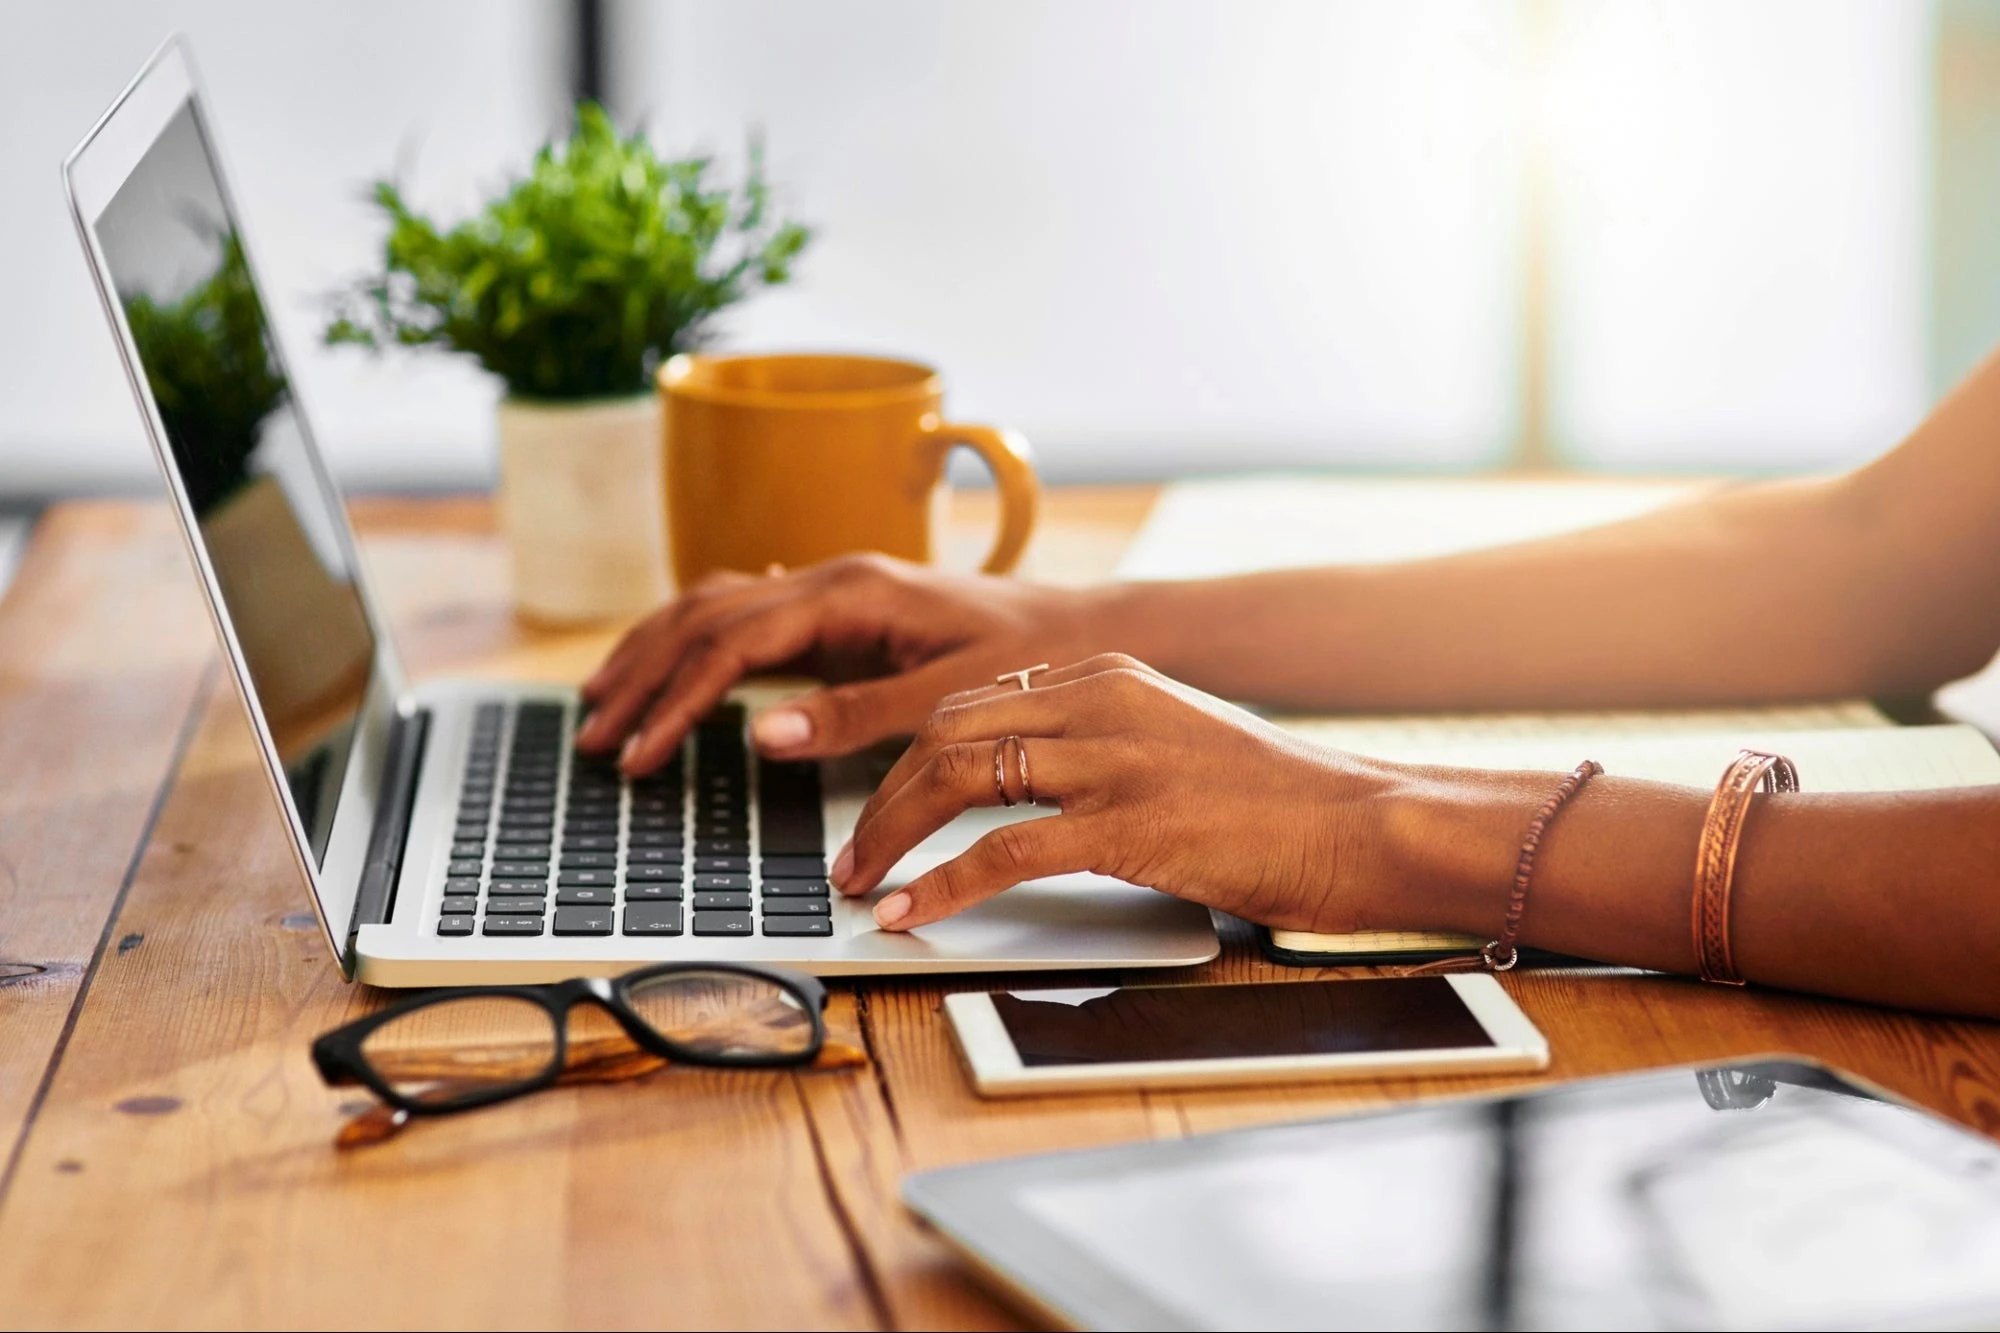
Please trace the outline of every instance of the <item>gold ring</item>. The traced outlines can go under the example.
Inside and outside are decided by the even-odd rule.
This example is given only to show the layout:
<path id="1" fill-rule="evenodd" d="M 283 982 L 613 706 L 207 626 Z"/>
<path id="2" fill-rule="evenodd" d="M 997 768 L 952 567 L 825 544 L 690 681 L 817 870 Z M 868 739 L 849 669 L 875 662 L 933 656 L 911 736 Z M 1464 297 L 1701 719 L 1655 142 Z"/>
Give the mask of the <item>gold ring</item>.
<path id="1" fill-rule="evenodd" d="M 1025 742 L 1018 736 L 1010 736 L 1014 744 L 1019 773 L 1024 794 L 1022 799 L 1026 804 L 1035 805 L 1037 800 L 1031 784 L 1028 760 L 1025 749 Z"/>
<path id="2" fill-rule="evenodd" d="M 1050 669 L 1046 662 L 1020 670 L 1001 674 L 995 677 L 995 684 L 1004 684 L 1010 681 L 1017 681 L 1021 690 L 1025 691 L 1031 688 L 1030 679 L 1034 673 Z"/>
<path id="3" fill-rule="evenodd" d="M 1010 808 L 1017 803 L 1007 792 L 1005 780 L 1005 755 L 1008 738 L 1004 737 L 996 742 L 994 754 L 994 776 L 996 791 L 1003 805 Z"/>

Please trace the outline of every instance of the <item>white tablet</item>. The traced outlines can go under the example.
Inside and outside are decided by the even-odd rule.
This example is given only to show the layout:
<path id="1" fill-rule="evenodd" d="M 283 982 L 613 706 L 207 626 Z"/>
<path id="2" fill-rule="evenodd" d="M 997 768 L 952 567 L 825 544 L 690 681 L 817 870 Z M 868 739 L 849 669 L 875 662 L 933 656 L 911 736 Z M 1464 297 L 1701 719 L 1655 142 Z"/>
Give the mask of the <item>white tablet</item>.
<path id="1" fill-rule="evenodd" d="M 906 1177 L 904 1199 L 1000 1290 L 1058 1326 L 1096 1329 L 1760 1329 L 2000 1327 L 2000 1146 L 1942 1118 L 1871 1097 L 1869 1088 L 1794 1058 L 1742 1066 L 1650 1073 L 1414 1106 L 1346 1118 L 967 1165 Z"/>
<path id="2" fill-rule="evenodd" d="M 1548 1066 L 1548 1042 L 1491 976 L 1470 974 L 1438 977 L 1245 984 L 1025 990 L 950 995 L 944 1004 L 974 1083 L 981 1095 L 999 1096 L 1136 1087 L 1186 1087 L 1337 1078 L 1532 1071 Z"/>

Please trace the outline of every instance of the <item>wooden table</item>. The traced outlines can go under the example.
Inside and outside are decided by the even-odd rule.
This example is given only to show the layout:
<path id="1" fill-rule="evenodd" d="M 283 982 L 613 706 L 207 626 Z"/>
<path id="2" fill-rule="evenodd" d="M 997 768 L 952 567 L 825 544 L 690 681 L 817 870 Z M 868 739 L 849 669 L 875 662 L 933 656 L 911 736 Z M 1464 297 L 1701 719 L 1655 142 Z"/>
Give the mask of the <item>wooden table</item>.
<path id="1" fill-rule="evenodd" d="M 871 1069 L 837 1074 L 664 1072 L 634 1084 L 559 1090 L 479 1114 L 419 1126 L 386 1146 L 342 1156 L 329 1144 L 355 1094 L 325 1090 L 307 1063 L 308 1040 L 380 999 L 340 980 L 294 872 L 181 550 L 159 505 L 63 505 L 45 517 L 0 613 L 0 1274 L 0 1326 L 1009 1327 L 1015 1318 L 969 1283 L 896 1202 L 904 1172 L 982 1158 L 1318 1116 L 1501 1082 L 1404 1080 L 1270 1090 L 1082 1096 L 987 1104 L 970 1095 L 939 1011 L 941 994 L 994 979 L 875 982 L 835 988 L 834 1034 L 870 1050 Z M 2000 1027 L 1667 979 L 1513 975 L 1503 982 L 1552 1041 L 1552 1079 L 1763 1052 L 1801 1051 L 1835 1062 L 1988 1133 L 2000 1132 Z M 369 561 L 414 671 L 576 678 L 610 636 L 537 634 L 509 616 L 501 551 L 484 501 L 367 501 L 356 507 Z M 1035 555 L 1042 574 L 1082 580 L 1105 572 L 1150 502 L 1149 491 L 1059 492 Z M 1262 963 L 1239 927 L 1214 965 L 1146 980 L 1295 979 L 1305 974 Z M 982 521 L 976 496 L 958 507 L 968 531 Z"/>

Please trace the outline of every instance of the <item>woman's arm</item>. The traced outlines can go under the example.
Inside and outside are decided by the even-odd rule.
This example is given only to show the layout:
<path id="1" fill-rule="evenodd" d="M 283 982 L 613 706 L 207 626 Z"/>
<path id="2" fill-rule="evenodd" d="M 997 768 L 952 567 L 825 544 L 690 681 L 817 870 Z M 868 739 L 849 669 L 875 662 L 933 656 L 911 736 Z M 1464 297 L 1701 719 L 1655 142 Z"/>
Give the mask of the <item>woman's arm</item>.
<path id="1" fill-rule="evenodd" d="M 1397 565 L 1294 571 L 1120 590 L 1110 614 L 1121 630 L 1116 646 L 1212 693 L 1302 708 L 1391 709 L 1653 705 L 1920 694 L 1983 667 L 2000 647 L 2000 354 L 1990 358 L 1899 447 L 1868 467 L 1839 478 L 1745 486 L 1616 525 L 1519 545 Z"/>
<path id="2" fill-rule="evenodd" d="M 1757 796 L 1751 809 L 1736 863 L 1730 918 L 1733 955 L 1744 976 L 1754 982 L 1926 1010 L 2000 1016 L 2000 787 L 1917 792 Z M 1696 972 L 1691 919 L 1695 849 L 1710 793 L 1609 775 L 1593 779 L 1556 817 L 1536 863 L 1521 939 L 1537 947 L 1671 972 Z M 1399 868 L 1356 903 L 1357 927 L 1435 928 L 1492 937 L 1498 930 L 1528 814 L 1553 791 L 1560 775 L 1403 769 L 1382 824 L 1386 864 Z"/>
<path id="3" fill-rule="evenodd" d="M 831 867 L 835 886 L 850 896 L 875 890 L 910 848 L 965 809 L 1025 798 L 1017 761 L 1025 754 L 1034 794 L 1061 814 L 1006 826 L 877 902 L 876 919 L 890 929 L 920 928 L 1026 880 L 1089 869 L 1278 927 L 1310 930 L 1445 929 L 1493 939 L 1501 931 L 1525 827 L 1562 775 L 1416 768 L 1322 750 L 1127 659 L 1111 655 L 1037 676 L 1033 690 L 994 686 L 946 700 L 861 812 L 852 841 Z M 1731 910 L 1733 955 L 1751 981 L 1927 1010 L 2000 1016 L 2000 787 L 1900 794 L 1796 794 L 1756 798 L 1738 854 Z M 1581 956 L 1677 972 L 1695 971 L 1692 916 L 1694 856 L 1709 793 L 1610 775 L 1591 780 L 1551 823 L 1532 876 L 1521 940 Z"/>

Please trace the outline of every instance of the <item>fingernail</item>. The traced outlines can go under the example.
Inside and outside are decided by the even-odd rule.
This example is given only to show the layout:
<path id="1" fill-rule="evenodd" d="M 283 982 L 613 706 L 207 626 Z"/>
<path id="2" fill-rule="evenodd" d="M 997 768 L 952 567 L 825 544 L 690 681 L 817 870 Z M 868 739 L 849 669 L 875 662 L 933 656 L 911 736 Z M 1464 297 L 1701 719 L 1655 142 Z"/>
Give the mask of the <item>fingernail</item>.
<path id="1" fill-rule="evenodd" d="M 832 863 L 828 876 L 836 888 L 843 888 L 852 872 L 854 858 L 851 838 L 838 851 Z"/>
<path id="2" fill-rule="evenodd" d="M 621 768 L 629 767 L 635 754 L 639 749 L 641 738 L 637 733 L 627 738 L 619 752 L 619 763 Z"/>
<path id="3" fill-rule="evenodd" d="M 753 736 L 760 748 L 772 750 L 786 750 L 795 748 L 809 741 L 814 733 L 809 715 L 795 708 L 779 708 L 763 714 L 753 723 Z"/>
<path id="4" fill-rule="evenodd" d="M 586 714 L 583 724 L 577 732 L 577 744 L 587 746 L 600 742 L 603 719 L 597 713 Z"/>
<path id="5" fill-rule="evenodd" d="M 879 926 L 891 926 L 903 919 L 910 913 L 911 905 L 908 894 L 899 892 L 883 899 L 876 905 L 873 915 Z"/>

